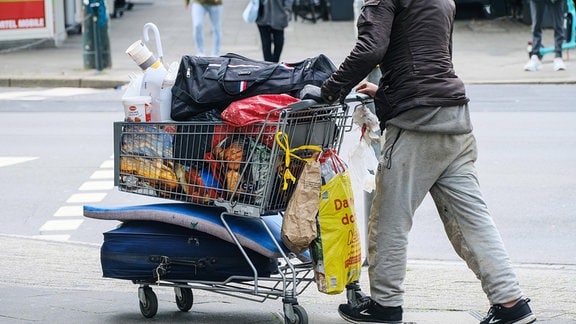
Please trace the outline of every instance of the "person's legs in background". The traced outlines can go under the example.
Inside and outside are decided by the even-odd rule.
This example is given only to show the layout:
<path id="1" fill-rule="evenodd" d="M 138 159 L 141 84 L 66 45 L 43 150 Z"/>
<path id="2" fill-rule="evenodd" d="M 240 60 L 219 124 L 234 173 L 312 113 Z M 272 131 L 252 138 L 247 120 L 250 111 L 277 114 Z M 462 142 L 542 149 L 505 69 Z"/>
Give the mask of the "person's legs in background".
<path id="1" fill-rule="evenodd" d="M 220 55 L 221 44 L 222 30 L 222 15 L 223 5 L 215 5 L 213 6 L 206 6 L 207 11 L 210 18 L 212 31 L 212 50 L 211 55 L 215 57 Z"/>
<path id="2" fill-rule="evenodd" d="M 531 9 L 532 21 L 532 50 L 531 55 L 537 55 L 540 59 L 540 50 L 542 46 L 542 25 L 546 3 L 541 0 L 531 0 L 530 5 Z"/>
<path id="3" fill-rule="evenodd" d="M 192 19 L 193 27 L 193 34 L 196 50 L 198 56 L 205 56 L 204 45 L 204 37 L 203 32 L 204 18 L 206 13 L 205 6 L 198 3 L 192 3 L 191 10 Z"/>
<path id="4" fill-rule="evenodd" d="M 541 62 L 540 49 L 542 46 L 542 22 L 544 15 L 544 11 L 546 4 L 543 0 L 531 0 L 530 4 L 532 23 L 532 47 L 530 60 L 526 64 L 524 67 L 524 71 L 537 71 L 541 69 Z"/>
<path id="5" fill-rule="evenodd" d="M 566 2 L 564 1 L 558 0 L 549 4 L 548 8 L 553 22 L 554 36 L 555 57 L 554 62 L 554 70 L 556 71 L 565 70 L 566 68 L 562 58 L 562 45 L 564 41 L 564 16 L 566 9 Z"/>
<path id="6" fill-rule="evenodd" d="M 263 56 L 264 60 L 267 61 L 272 62 L 273 58 L 272 51 L 272 49 L 271 26 L 264 26 L 258 25 L 259 32 L 260 34 Z"/>
<path id="7" fill-rule="evenodd" d="M 273 39 L 274 49 L 273 48 L 272 62 L 279 62 L 283 48 L 284 42 L 284 31 L 283 29 L 279 30 L 273 29 L 271 27 L 271 31 Z"/>

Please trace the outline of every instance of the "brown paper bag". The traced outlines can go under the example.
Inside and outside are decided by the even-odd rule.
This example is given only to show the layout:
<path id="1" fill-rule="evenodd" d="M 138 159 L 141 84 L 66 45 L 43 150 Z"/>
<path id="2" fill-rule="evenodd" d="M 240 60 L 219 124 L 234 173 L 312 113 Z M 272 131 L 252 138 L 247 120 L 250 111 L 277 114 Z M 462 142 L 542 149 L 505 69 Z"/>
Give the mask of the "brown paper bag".
<path id="1" fill-rule="evenodd" d="M 281 237 L 284 244 L 293 252 L 299 254 L 305 251 L 309 245 L 317 236 L 317 229 L 316 216 L 318 212 L 319 204 L 319 198 L 321 183 L 321 177 L 320 162 L 313 160 L 306 163 L 300 176 L 297 182 L 296 187 L 289 201 L 283 217 L 281 232 Z"/>

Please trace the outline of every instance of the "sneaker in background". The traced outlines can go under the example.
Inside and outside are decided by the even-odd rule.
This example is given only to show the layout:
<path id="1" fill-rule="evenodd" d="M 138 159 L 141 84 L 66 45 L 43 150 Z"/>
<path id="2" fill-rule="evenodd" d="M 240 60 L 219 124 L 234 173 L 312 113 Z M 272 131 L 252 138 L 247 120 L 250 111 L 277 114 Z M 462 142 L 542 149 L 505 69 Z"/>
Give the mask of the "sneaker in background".
<path id="1" fill-rule="evenodd" d="M 530 59 L 526 64 L 524 67 L 524 70 L 527 71 L 537 71 L 541 70 L 542 66 L 542 64 L 538 56 L 536 55 L 532 55 Z"/>
<path id="2" fill-rule="evenodd" d="M 508 308 L 504 307 L 501 305 L 493 305 L 488 312 L 487 316 L 479 324 L 525 324 L 532 323 L 536 321 L 536 317 L 532 312 L 528 304 L 529 299 L 520 299 L 517 304 L 512 307 Z"/>
<path id="3" fill-rule="evenodd" d="M 382 306 L 375 302 L 369 297 L 361 298 L 358 303 L 354 304 L 349 303 L 340 305 L 338 310 L 341 317 L 346 320 L 353 323 L 377 323 L 400 324 L 402 323 L 403 310 L 401 306 L 395 307 L 388 307 Z"/>
<path id="4" fill-rule="evenodd" d="M 566 67 L 562 58 L 560 57 L 556 57 L 554 60 L 554 71 L 561 71 L 566 70 Z"/>

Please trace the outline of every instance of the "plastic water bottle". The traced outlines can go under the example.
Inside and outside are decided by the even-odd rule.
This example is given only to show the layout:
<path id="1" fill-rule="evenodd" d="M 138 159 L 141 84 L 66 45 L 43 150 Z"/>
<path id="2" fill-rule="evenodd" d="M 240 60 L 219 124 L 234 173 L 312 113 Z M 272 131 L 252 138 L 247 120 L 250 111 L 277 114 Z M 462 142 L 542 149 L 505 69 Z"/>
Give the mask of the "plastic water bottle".
<path id="1" fill-rule="evenodd" d="M 338 170 L 336 168 L 337 166 L 335 162 L 332 157 L 332 151 L 327 151 L 323 153 L 319 159 L 321 170 L 322 185 L 326 184 L 336 175 Z"/>

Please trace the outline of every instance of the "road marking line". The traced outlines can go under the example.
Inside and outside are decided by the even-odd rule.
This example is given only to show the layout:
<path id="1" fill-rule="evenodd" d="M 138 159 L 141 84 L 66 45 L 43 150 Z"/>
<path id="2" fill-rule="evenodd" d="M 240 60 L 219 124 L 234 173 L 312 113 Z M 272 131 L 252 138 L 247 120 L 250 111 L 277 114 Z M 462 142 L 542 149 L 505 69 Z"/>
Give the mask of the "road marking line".
<path id="1" fill-rule="evenodd" d="M 110 180 L 106 180 L 108 181 L 88 181 L 82 184 L 79 189 L 81 191 L 85 191 L 104 190 L 112 190 L 114 187 L 114 182 Z"/>
<path id="2" fill-rule="evenodd" d="M 99 170 L 94 172 L 90 179 L 113 179 L 114 177 L 114 170 Z"/>
<path id="3" fill-rule="evenodd" d="M 84 221 L 83 214 L 84 204 L 89 203 L 100 202 L 107 196 L 108 192 L 114 188 L 114 162 L 112 156 L 110 160 L 106 160 L 100 165 L 100 169 L 95 171 L 90 177 L 91 180 L 83 182 L 79 188 L 80 193 L 71 194 L 66 203 L 72 205 L 63 205 L 52 215 L 60 219 L 49 220 L 41 226 L 38 237 L 50 240 L 61 241 L 68 241 L 72 234 L 50 234 L 50 232 L 74 231 L 78 229 Z"/>
<path id="4" fill-rule="evenodd" d="M 3 167 L 7 166 L 26 162 L 38 159 L 38 157 L 0 157 L 0 167 Z"/>
<path id="5" fill-rule="evenodd" d="M 69 240 L 71 236 L 63 234 L 64 235 L 36 235 L 32 237 L 34 238 L 47 240 L 54 241 L 67 241 Z"/>
<path id="6" fill-rule="evenodd" d="M 68 231 L 78 229 L 78 227 L 85 221 L 81 219 L 71 219 L 69 220 L 50 220 L 45 223 L 44 224 L 40 229 L 39 231 L 41 232 L 48 231 Z"/>
<path id="7" fill-rule="evenodd" d="M 0 99 L 7 100 L 13 99 L 22 100 L 45 100 L 46 98 L 50 98 L 67 97 L 75 95 L 84 94 L 96 94 L 103 91 L 98 89 L 86 88 L 80 88 L 63 87 L 59 88 L 54 88 L 43 90 L 35 90 L 15 91 L 3 93 L 0 94 Z"/>
<path id="8" fill-rule="evenodd" d="M 62 206 L 55 212 L 53 216 L 58 217 L 66 217 L 83 216 L 83 206 L 79 205 L 75 205 L 77 206 Z"/>
<path id="9" fill-rule="evenodd" d="M 112 160 L 107 160 L 103 162 L 100 166 L 100 168 L 107 169 L 113 169 L 114 167 L 114 161 Z"/>
<path id="10" fill-rule="evenodd" d="M 66 202 L 69 203 L 88 203 L 99 202 L 103 200 L 107 194 L 108 193 L 79 193 L 77 194 L 72 194 Z"/>

